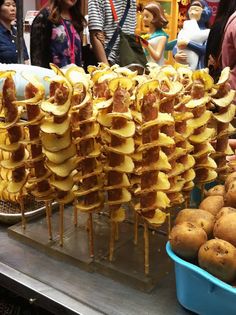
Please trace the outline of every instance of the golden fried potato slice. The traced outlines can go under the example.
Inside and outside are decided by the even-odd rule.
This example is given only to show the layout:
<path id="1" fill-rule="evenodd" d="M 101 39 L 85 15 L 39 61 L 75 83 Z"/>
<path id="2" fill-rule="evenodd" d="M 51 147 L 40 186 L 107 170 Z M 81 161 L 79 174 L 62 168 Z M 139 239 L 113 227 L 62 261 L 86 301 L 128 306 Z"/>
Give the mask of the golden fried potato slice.
<path id="1" fill-rule="evenodd" d="M 119 87 L 125 89 L 129 91 L 133 86 L 133 81 L 129 78 L 125 77 L 121 77 L 119 78 L 115 78 L 110 81 L 108 87 L 109 85 L 109 90 L 113 92 L 114 93 Z"/>

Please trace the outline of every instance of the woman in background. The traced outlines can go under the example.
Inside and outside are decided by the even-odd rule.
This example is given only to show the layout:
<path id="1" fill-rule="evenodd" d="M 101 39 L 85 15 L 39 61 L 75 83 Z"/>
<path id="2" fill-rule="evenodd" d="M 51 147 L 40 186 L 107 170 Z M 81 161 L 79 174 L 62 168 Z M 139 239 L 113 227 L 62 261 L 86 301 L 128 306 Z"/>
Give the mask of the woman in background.
<path id="1" fill-rule="evenodd" d="M 222 67 L 230 67 L 230 79 L 229 81 L 232 89 L 236 90 L 236 10 L 229 18 L 227 22 L 226 26 L 224 30 L 224 36 L 222 46 Z M 236 104 L 236 98 L 235 96 L 234 101 Z"/>
<path id="2" fill-rule="evenodd" d="M 205 61 L 205 66 L 209 68 L 209 72 L 216 82 L 217 81 L 221 72 L 222 68 L 221 63 L 221 51 L 225 27 L 230 16 L 235 12 L 236 8 L 236 0 L 221 0 L 219 3 L 217 13 L 214 24 L 212 25 L 210 33 L 208 38 L 206 50 Z M 236 60 L 235 56 L 233 59 Z"/>
<path id="3" fill-rule="evenodd" d="M 164 10 L 159 3 L 148 3 L 144 8 L 142 13 L 144 26 L 149 28 L 149 33 L 144 35 L 143 37 L 147 41 L 140 41 L 145 51 L 146 57 L 148 62 L 154 62 L 160 65 L 160 66 L 164 64 L 164 53 L 165 49 L 168 39 L 168 35 L 161 29 L 167 26 L 168 22 L 164 14 Z"/>
<path id="4" fill-rule="evenodd" d="M 0 0 L 0 63 L 17 63 L 17 57 L 18 53 L 16 43 L 17 29 L 12 25 L 16 18 L 16 5 L 15 1 L 11 0 Z M 29 63 L 29 58 L 26 46 L 24 41 L 24 63 Z"/>
<path id="5" fill-rule="evenodd" d="M 31 28 L 30 50 L 31 58 L 31 64 L 39 66 L 49 68 L 49 63 L 54 63 L 60 68 L 72 63 L 80 66 L 82 65 L 82 43 L 81 45 L 82 32 L 86 22 L 80 10 L 80 0 L 50 0 L 48 6 L 42 9 L 33 21 Z"/>

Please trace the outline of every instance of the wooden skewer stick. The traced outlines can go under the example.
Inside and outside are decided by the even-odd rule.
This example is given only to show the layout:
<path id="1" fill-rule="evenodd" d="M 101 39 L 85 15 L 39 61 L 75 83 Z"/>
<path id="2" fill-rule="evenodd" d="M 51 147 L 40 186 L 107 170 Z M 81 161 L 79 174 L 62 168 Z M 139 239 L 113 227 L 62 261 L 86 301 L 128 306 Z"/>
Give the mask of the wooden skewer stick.
<path id="1" fill-rule="evenodd" d="M 111 220 L 111 229 L 110 240 L 109 255 L 109 261 L 113 261 L 114 252 L 115 236 L 115 225 L 116 223 Z"/>
<path id="2" fill-rule="evenodd" d="M 119 239 L 119 224 L 117 221 L 115 224 L 115 241 L 118 241 Z"/>
<path id="3" fill-rule="evenodd" d="M 60 203 L 59 206 L 59 228 L 60 242 L 60 246 L 63 246 L 63 242 L 64 226 L 64 204 Z"/>
<path id="4" fill-rule="evenodd" d="M 19 199 L 19 203 L 22 217 L 22 227 L 24 231 L 26 229 L 26 225 L 25 210 L 23 196 L 22 195 Z"/>
<path id="5" fill-rule="evenodd" d="M 89 213 L 88 222 L 88 231 L 89 241 L 89 245 L 90 257 L 93 258 L 94 256 L 94 239 L 93 222 L 93 216 L 91 212 Z"/>
<path id="6" fill-rule="evenodd" d="M 144 267 L 145 275 L 148 275 L 149 273 L 149 236 L 148 223 L 146 222 L 144 222 Z"/>
<path id="7" fill-rule="evenodd" d="M 49 240 L 52 240 L 52 230 L 51 217 L 52 211 L 51 207 L 51 203 L 50 201 L 46 201 L 45 203 L 46 211 L 46 215 L 48 228 Z"/>
<path id="8" fill-rule="evenodd" d="M 76 206 L 77 202 L 75 201 L 73 206 L 74 214 L 74 226 L 77 227 L 78 225 L 78 210 Z"/>
<path id="9" fill-rule="evenodd" d="M 170 213 L 167 214 L 168 226 L 168 234 L 167 237 L 168 235 L 168 239 L 170 234 L 171 228 L 171 222 Z"/>
<path id="10" fill-rule="evenodd" d="M 138 229 L 139 219 L 138 214 L 135 210 L 134 212 L 134 245 L 137 245 L 138 243 Z"/>
<path id="11" fill-rule="evenodd" d="M 188 208 L 188 199 L 186 197 L 185 201 L 184 206 L 185 204 L 185 208 Z"/>
<path id="12" fill-rule="evenodd" d="M 205 186 L 205 185 L 206 184 L 201 184 L 200 188 L 201 190 L 201 202 L 204 198 Z"/>

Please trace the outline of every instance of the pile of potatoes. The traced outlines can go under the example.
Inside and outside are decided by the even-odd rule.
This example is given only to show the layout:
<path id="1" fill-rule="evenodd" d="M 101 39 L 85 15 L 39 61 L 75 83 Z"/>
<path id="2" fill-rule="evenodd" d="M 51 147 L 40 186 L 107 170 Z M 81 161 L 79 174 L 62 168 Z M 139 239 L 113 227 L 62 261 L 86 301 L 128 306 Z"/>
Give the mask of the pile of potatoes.
<path id="1" fill-rule="evenodd" d="M 176 218 L 174 227 L 171 230 L 169 238 L 172 249 L 176 254 L 184 259 L 194 263 L 198 262 L 199 266 L 218 278 L 224 282 L 231 283 L 236 281 L 236 171 L 228 176 L 224 185 L 218 185 L 206 192 L 206 197 L 199 206 L 199 209 L 184 209 L 179 212 Z"/>

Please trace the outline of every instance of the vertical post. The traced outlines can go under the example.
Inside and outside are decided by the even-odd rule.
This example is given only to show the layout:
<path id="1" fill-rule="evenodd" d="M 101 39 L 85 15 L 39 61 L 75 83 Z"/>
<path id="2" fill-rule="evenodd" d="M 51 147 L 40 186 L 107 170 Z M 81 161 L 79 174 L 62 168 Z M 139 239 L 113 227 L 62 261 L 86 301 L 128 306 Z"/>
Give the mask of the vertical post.
<path id="1" fill-rule="evenodd" d="M 148 224 L 145 220 L 144 225 L 144 267 L 145 275 L 149 275 L 149 233 Z"/>
<path id="2" fill-rule="evenodd" d="M 63 235 L 64 237 L 64 204 L 60 203 L 59 204 L 59 232 L 60 242 L 60 246 L 63 247 L 64 240 Z"/>
<path id="3" fill-rule="evenodd" d="M 88 223 L 88 227 L 89 241 L 89 245 L 90 257 L 93 258 L 94 256 L 94 239 L 93 222 L 93 216 L 91 211 L 89 214 Z"/>
<path id="4" fill-rule="evenodd" d="M 138 223 L 139 219 L 138 214 L 134 209 L 134 245 L 137 245 L 138 243 L 138 229 L 139 221 Z"/>
<path id="5" fill-rule="evenodd" d="M 23 30 L 23 0 L 16 0 L 17 16 L 17 39 L 16 43 L 17 49 L 17 54 L 18 56 L 17 60 L 20 64 L 24 63 L 24 49 Z"/>

